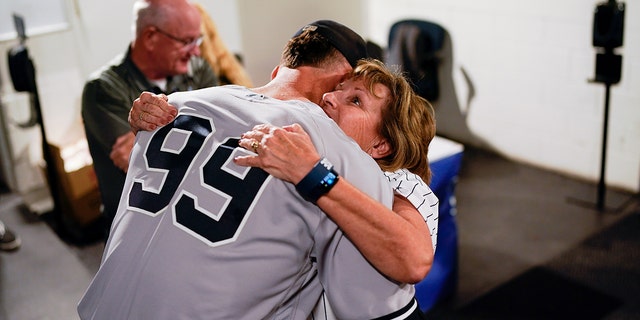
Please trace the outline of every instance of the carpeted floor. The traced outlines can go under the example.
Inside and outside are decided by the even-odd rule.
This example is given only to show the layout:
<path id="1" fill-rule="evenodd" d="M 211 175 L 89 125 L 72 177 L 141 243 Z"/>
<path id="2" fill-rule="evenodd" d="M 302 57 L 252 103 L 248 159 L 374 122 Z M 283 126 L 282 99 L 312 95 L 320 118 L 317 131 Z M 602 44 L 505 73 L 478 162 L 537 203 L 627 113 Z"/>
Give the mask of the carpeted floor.
<path id="1" fill-rule="evenodd" d="M 578 247 L 550 262 L 547 267 L 573 280 L 584 284 L 593 289 L 621 300 L 621 305 L 606 315 L 603 319 L 640 319 L 640 208 L 636 208 L 634 212 L 609 228 L 585 241 Z"/>
<path id="2" fill-rule="evenodd" d="M 640 319 L 640 208 L 636 208 L 633 212 L 608 228 L 584 241 L 579 245 L 544 264 L 530 269 L 467 304 L 453 310 L 444 308 L 434 310 L 431 314 L 431 319 L 542 319 L 546 320 L 561 319 L 578 319 L 585 320 L 608 319 Z"/>

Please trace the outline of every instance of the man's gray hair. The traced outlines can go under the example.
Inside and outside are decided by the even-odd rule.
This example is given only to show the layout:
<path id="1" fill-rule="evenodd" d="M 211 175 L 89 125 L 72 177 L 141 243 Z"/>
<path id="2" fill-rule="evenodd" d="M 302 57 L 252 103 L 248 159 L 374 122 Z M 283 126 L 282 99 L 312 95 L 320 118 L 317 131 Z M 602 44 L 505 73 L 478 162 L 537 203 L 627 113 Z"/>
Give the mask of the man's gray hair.
<path id="1" fill-rule="evenodd" d="M 157 26 L 161 28 L 167 22 L 171 15 L 171 13 L 174 8 L 167 1 L 147 0 L 136 0 L 133 6 L 133 19 L 132 30 L 134 37 L 134 39 L 138 37 L 145 28 L 151 26 Z"/>

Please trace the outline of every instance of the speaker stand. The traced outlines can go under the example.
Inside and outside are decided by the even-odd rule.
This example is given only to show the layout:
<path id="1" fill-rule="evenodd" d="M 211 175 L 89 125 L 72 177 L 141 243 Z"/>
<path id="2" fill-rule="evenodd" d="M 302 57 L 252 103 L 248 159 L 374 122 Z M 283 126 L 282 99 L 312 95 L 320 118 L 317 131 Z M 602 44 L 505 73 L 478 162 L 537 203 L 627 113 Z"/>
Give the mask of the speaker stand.
<path id="1" fill-rule="evenodd" d="M 603 128 L 602 145 L 601 156 L 600 175 L 597 192 L 597 199 L 596 206 L 599 211 L 603 211 L 604 207 L 606 186 L 605 181 L 605 174 L 606 160 L 607 148 L 608 126 L 609 109 L 610 91 L 611 84 L 607 82 L 605 85 L 605 104 L 604 113 Z"/>

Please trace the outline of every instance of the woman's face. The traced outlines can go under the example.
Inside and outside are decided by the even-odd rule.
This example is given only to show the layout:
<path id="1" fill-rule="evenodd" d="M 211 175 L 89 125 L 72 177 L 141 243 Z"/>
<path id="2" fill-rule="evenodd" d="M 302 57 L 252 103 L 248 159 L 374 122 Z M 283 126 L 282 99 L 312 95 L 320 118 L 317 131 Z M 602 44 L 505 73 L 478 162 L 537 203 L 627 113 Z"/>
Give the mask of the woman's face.
<path id="1" fill-rule="evenodd" d="M 321 106 L 327 115 L 334 120 L 343 131 L 350 137 L 355 140 L 364 151 L 371 154 L 373 146 L 377 144 L 381 139 L 379 132 L 382 119 L 382 111 L 389 103 L 391 91 L 385 86 L 381 84 L 374 84 L 374 91 L 375 95 L 370 93 L 363 80 L 354 80 L 350 79 L 342 83 L 333 91 L 324 94 L 322 99 Z"/>

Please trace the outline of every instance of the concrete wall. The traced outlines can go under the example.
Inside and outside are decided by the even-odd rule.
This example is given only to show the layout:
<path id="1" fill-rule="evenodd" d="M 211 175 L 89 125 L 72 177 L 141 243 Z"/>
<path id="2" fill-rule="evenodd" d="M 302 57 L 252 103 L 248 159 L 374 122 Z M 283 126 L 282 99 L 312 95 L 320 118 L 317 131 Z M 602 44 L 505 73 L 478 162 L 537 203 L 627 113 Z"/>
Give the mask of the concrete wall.
<path id="1" fill-rule="evenodd" d="M 595 50 L 592 46 L 593 12 L 598 1 L 570 0 L 563 1 L 537 0 L 487 0 L 483 1 L 463 0 L 395 0 L 392 6 L 385 0 L 370 0 L 368 4 L 369 36 L 383 46 L 387 45 L 388 31 L 392 23 L 400 19 L 413 18 L 435 22 L 447 29 L 451 37 L 453 52 L 453 77 L 456 82 L 458 104 L 437 105 L 439 132 L 449 133 L 464 142 L 479 143 L 516 160 L 594 181 L 599 178 L 604 113 L 605 89 L 603 84 L 588 83 L 595 75 Z M 640 186 L 640 83 L 640 44 L 635 40 L 640 32 L 640 7 L 631 1 L 626 1 L 624 46 L 617 51 L 623 55 L 622 81 L 611 88 L 606 179 L 607 185 L 638 191 Z M 463 80 L 462 67 L 472 82 L 475 94 L 470 103 L 466 102 L 468 87 Z"/>
<path id="2" fill-rule="evenodd" d="M 386 47 L 390 24 L 400 19 L 415 18 L 437 22 L 447 29 L 451 38 L 451 76 L 450 99 L 437 102 L 439 131 L 466 143 L 483 145 L 516 160 L 594 181 L 599 175 L 604 99 L 604 85 L 587 82 L 594 76 L 595 50 L 591 45 L 593 10 L 598 1 L 502 0 L 395 0 L 326 1 L 296 0 L 201 0 L 215 21 L 225 41 L 232 50 L 242 53 L 248 70 L 257 86 L 265 83 L 278 60 L 285 41 L 304 23 L 318 19 L 335 19 L 352 27 L 366 38 Z M 125 49 L 131 37 L 131 0 L 93 1 L 63 0 L 70 28 L 50 33 L 29 36 L 27 44 L 37 67 L 38 83 L 49 140 L 62 141 L 81 134 L 80 99 L 83 83 L 89 73 Z M 640 188 L 640 89 L 640 43 L 632 41 L 640 30 L 640 8 L 628 3 L 626 12 L 625 43 L 619 52 L 623 55 L 622 82 L 611 89 L 611 105 L 606 180 L 609 185 L 637 192 Z M 28 96 L 13 92 L 6 66 L 6 53 L 0 56 L 1 97 L 16 167 L 25 167 L 16 171 L 21 190 L 43 183 L 37 170 L 29 170 L 41 158 L 38 129 L 18 129 L 13 123 L 28 118 Z M 0 51 L 4 52 L 18 41 L 0 39 Z M 473 85 L 471 91 L 462 69 Z"/>

